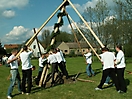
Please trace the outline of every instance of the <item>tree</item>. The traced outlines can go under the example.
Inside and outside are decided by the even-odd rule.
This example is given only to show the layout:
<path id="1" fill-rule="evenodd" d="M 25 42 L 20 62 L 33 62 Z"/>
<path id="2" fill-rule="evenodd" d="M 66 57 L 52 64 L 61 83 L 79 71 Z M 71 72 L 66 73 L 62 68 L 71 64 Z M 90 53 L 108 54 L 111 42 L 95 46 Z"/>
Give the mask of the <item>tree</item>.
<path id="1" fill-rule="evenodd" d="M 41 42 L 45 45 L 46 49 L 50 44 L 51 36 L 51 34 L 49 30 L 44 30 L 42 33 L 41 38 Z"/>
<path id="2" fill-rule="evenodd" d="M 1 40 L 0 42 L 0 55 L 6 55 L 6 51 L 2 46 Z"/>

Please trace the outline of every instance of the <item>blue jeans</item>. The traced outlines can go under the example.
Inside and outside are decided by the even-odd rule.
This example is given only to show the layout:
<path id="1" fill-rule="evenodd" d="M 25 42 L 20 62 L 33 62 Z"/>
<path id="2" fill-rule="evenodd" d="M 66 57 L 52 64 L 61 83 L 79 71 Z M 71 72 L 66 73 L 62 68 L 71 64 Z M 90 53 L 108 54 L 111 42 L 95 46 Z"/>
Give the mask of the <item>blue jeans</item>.
<path id="1" fill-rule="evenodd" d="M 91 64 L 88 64 L 86 68 L 86 71 L 88 76 L 95 75 L 93 70 L 92 69 Z"/>
<path id="2" fill-rule="evenodd" d="M 15 69 L 10 71 L 11 75 L 11 80 L 10 85 L 8 89 L 7 96 L 11 96 L 14 86 L 17 80 L 18 90 L 20 93 L 21 91 L 21 84 L 20 75 L 18 69 Z"/>
<path id="3" fill-rule="evenodd" d="M 107 77 L 105 83 L 109 84 L 107 83 L 109 83 L 111 78 L 108 76 Z"/>

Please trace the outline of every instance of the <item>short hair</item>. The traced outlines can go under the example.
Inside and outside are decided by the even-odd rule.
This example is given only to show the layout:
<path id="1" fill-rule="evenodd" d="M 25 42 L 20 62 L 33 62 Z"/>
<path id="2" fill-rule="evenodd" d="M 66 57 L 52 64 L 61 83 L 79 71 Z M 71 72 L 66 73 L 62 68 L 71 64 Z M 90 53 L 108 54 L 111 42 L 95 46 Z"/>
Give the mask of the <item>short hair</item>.
<path id="1" fill-rule="evenodd" d="M 108 51 L 110 50 L 106 47 L 104 47 L 103 46 L 102 51 Z"/>
<path id="2" fill-rule="evenodd" d="M 116 47 L 121 50 L 122 50 L 122 46 L 119 44 L 117 44 Z"/>
<path id="3" fill-rule="evenodd" d="M 27 49 L 28 49 L 26 45 L 24 45 L 23 48 L 23 50 L 27 51 Z"/>
<path id="4" fill-rule="evenodd" d="M 10 52 L 13 53 L 18 52 L 18 50 L 16 49 L 14 49 Z"/>

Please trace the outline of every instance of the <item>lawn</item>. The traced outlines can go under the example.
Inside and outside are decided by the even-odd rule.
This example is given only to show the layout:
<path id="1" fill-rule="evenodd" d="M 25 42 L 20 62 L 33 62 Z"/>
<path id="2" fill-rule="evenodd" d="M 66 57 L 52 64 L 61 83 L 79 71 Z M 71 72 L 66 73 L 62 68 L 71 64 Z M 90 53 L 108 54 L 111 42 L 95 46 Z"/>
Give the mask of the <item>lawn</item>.
<path id="1" fill-rule="evenodd" d="M 93 69 L 96 73 L 96 76 L 89 78 L 87 78 L 85 71 L 86 66 L 85 61 L 83 58 L 84 57 L 77 57 L 73 58 L 66 58 L 67 62 L 67 67 L 69 74 L 70 75 L 74 75 L 80 72 L 79 78 L 82 78 L 86 80 L 91 80 L 95 82 L 85 82 L 77 81 L 77 80 L 71 83 L 69 83 L 63 84 L 48 88 L 40 88 L 36 86 L 32 88 L 32 91 L 30 95 L 23 95 L 18 93 L 16 85 L 13 91 L 13 95 L 14 95 L 13 99 L 131 99 L 132 97 L 132 87 L 131 83 L 132 79 L 132 75 L 127 73 L 125 70 L 125 78 L 127 85 L 127 89 L 128 87 L 127 93 L 123 94 L 120 94 L 116 91 L 114 86 L 106 88 L 101 91 L 96 91 L 94 90 L 95 88 L 99 83 L 101 78 L 102 72 L 101 64 L 96 58 L 92 65 Z M 9 74 L 9 70 L 10 68 L 4 66 L 0 66 L 0 99 L 4 99 L 6 98 L 7 90 L 9 86 L 10 82 L 7 78 Z M 129 58 L 126 60 L 127 64 L 126 70 L 132 71 L 132 67 L 131 69 L 132 63 L 132 58 Z M 38 71 L 38 60 L 32 60 L 32 64 L 36 66 L 36 70 L 34 71 L 33 72 L 33 76 L 36 76 Z M 20 74 L 21 72 L 21 66 L 20 69 Z"/>

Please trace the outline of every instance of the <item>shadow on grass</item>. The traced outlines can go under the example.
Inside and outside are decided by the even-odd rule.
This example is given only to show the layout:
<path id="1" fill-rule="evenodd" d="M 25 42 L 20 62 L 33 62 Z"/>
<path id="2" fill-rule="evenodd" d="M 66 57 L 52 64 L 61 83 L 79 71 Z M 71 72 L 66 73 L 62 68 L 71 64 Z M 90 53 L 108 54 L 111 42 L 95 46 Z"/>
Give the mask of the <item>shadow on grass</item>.
<path id="1" fill-rule="evenodd" d="M 101 68 L 93 70 L 95 71 L 95 75 L 99 74 L 99 72 L 100 74 L 103 69 Z"/>

